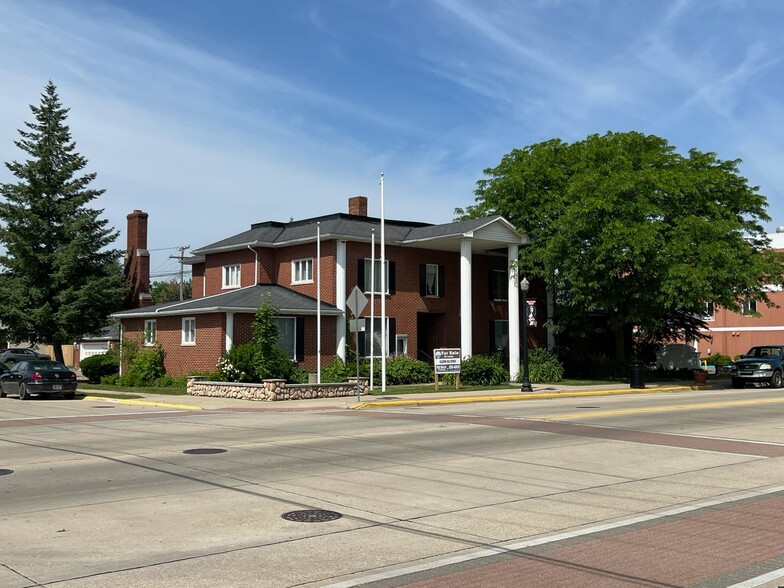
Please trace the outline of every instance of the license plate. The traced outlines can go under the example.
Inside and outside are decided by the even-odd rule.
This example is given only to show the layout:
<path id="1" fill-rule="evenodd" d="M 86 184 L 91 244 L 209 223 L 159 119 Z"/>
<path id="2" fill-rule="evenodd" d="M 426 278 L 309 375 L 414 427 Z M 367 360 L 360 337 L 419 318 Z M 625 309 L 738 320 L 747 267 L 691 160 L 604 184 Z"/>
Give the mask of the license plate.
<path id="1" fill-rule="evenodd" d="M 54 384 L 53 386 L 53 390 L 62 390 L 62 385 L 58 384 Z"/>

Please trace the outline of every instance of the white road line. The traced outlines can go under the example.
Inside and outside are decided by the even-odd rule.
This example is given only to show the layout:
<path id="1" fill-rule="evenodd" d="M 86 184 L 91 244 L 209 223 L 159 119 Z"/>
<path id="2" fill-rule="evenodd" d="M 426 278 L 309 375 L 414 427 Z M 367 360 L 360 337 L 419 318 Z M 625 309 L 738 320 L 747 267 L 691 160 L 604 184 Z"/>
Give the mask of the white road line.
<path id="1" fill-rule="evenodd" d="M 765 574 L 728 587 L 729 588 L 754 588 L 770 581 L 777 580 L 784 577 L 784 568 L 781 568 Z"/>

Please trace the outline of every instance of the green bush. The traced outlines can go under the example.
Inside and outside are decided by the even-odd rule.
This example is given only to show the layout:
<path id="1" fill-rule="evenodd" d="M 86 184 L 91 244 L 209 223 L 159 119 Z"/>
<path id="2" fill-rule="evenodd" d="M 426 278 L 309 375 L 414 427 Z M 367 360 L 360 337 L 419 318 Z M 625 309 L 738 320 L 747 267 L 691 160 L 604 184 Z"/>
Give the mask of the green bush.
<path id="1" fill-rule="evenodd" d="M 732 360 L 731 360 L 730 356 L 719 353 L 715 353 L 706 357 L 705 359 L 708 365 L 721 366 L 726 366 L 730 364 Z"/>
<path id="2" fill-rule="evenodd" d="M 141 387 L 145 387 L 155 385 L 159 378 L 165 375 L 164 360 L 164 352 L 159 343 L 153 346 L 142 349 L 137 352 L 131 361 L 127 372 L 120 377 L 119 382 L 122 385 Z"/>
<path id="3" fill-rule="evenodd" d="M 564 368 L 557 356 L 544 348 L 534 348 L 529 351 L 529 381 L 532 383 L 552 383 L 561 381 L 564 376 Z M 522 381 L 522 365 L 516 381 Z"/>
<path id="4" fill-rule="evenodd" d="M 284 350 L 279 347 L 274 347 L 263 351 L 258 349 L 255 358 L 254 365 L 257 381 L 261 381 L 267 379 L 283 379 L 290 381 L 296 367 L 296 363 L 290 359 Z"/>
<path id="5" fill-rule="evenodd" d="M 120 381 L 120 377 L 119 374 L 111 374 L 101 378 L 100 383 L 108 385 L 118 385 Z"/>
<path id="6" fill-rule="evenodd" d="M 404 355 L 400 355 L 393 358 L 388 361 L 386 370 L 387 380 L 387 384 L 392 385 L 425 383 L 432 382 L 434 378 L 433 368 L 428 363 L 418 360 L 414 360 Z"/>
<path id="7" fill-rule="evenodd" d="M 460 379 L 462 385 L 480 386 L 507 384 L 510 380 L 509 372 L 501 365 L 490 357 L 485 355 L 475 355 L 467 359 L 464 359 L 461 363 Z"/>
<path id="8" fill-rule="evenodd" d="M 252 342 L 239 345 L 232 345 L 228 352 L 224 353 L 218 362 L 217 369 L 220 376 L 218 380 L 232 382 L 252 382 L 256 381 L 255 361 L 256 347 Z"/>
<path id="9" fill-rule="evenodd" d="M 334 359 L 332 364 L 322 366 L 321 371 L 321 379 L 322 383 L 337 383 L 346 382 L 348 377 L 351 375 L 356 375 L 356 371 L 352 372 L 350 370 L 350 365 L 343 362 L 337 355 Z M 357 368 L 353 366 L 354 370 Z"/>
<path id="10" fill-rule="evenodd" d="M 97 383 L 101 382 L 103 377 L 119 373 L 119 361 L 116 354 L 105 353 L 107 354 L 96 355 L 82 359 L 79 366 L 82 373 L 92 383 Z"/>

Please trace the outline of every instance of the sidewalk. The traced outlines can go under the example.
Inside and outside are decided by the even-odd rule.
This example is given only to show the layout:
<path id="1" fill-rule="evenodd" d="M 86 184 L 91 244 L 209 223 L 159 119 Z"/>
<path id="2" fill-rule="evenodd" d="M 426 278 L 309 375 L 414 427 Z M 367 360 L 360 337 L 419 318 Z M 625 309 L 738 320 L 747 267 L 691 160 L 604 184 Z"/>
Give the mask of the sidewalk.
<path id="1" fill-rule="evenodd" d="M 722 387 L 720 381 L 698 386 L 690 382 L 671 382 L 667 383 L 648 383 L 645 388 L 630 388 L 628 383 L 590 386 L 568 386 L 556 384 L 543 384 L 533 385 L 533 392 L 522 393 L 518 387 L 484 392 L 455 390 L 433 393 L 407 394 L 396 394 L 388 389 L 384 395 L 361 395 L 359 402 L 356 396 L 273 402 L 257 402 L 240 399 L 183 395 L 139 394 L 140 399 L 126 400 L 99 397 L 91 394 L 102 392 L 98 390 L 87 391 L 83 400 L 113 402 L 124 404 L 187 410 L 208 410 L 233 409 L 283 411 L 325 409 L 356 409 L 465 403 L 515 401 L 565 397 L 578 397 L 627 394 L 662 393 L 689 390 L 710 390 Z M 106 390 L 105 394 L 117 394 Z"/>

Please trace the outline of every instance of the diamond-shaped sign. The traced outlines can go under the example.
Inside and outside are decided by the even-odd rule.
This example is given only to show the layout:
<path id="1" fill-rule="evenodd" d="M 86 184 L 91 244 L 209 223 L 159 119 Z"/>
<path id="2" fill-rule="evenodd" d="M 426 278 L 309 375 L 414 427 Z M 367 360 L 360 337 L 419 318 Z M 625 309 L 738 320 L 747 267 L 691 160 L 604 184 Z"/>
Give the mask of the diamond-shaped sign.
<path id="1" fill-rule="evenodd" d="M 346 301 L 348 307 L 356 318 L 359 316 L 366 306 L 368 302 L 368 299 L 357 285 L 351 293 Z"/>

